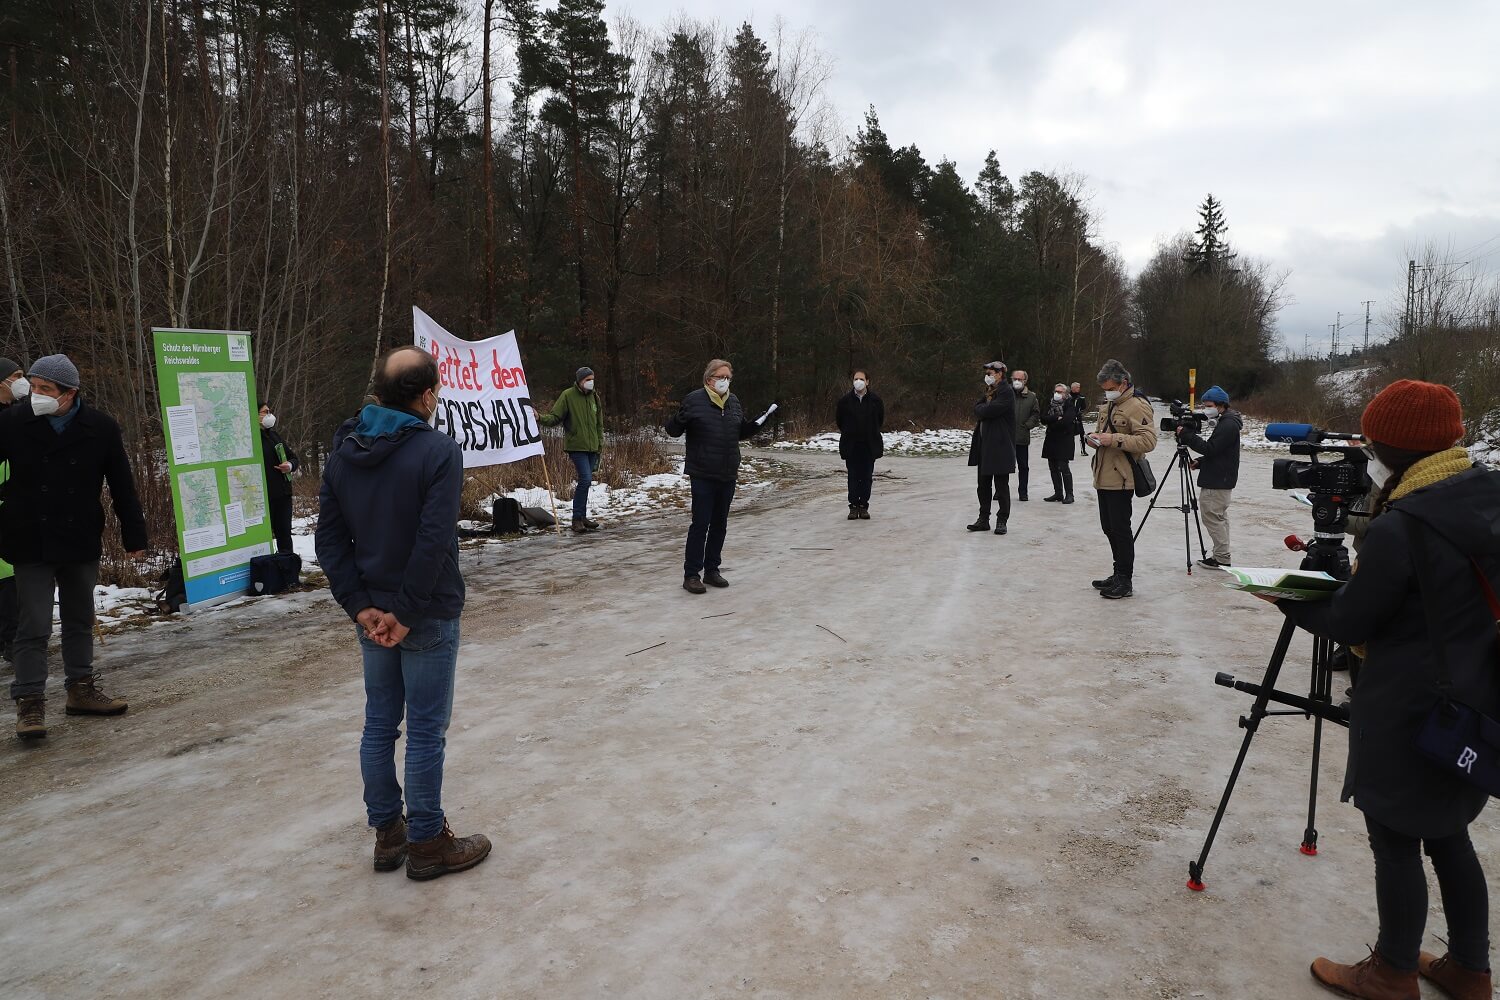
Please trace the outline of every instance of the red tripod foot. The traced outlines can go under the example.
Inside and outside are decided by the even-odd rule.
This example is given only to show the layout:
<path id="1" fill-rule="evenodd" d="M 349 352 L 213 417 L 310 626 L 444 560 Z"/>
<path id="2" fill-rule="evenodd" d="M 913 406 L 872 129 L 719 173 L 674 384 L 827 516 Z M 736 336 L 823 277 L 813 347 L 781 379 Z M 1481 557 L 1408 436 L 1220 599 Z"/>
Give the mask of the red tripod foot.
<path id="1" fill-rule="evenodd" d="M 1306 856 L 1315 857 L 1319 854 L 1315 843 L 1303 842 L 1299 848 L 1300 853 Z"/>
<path id="2" fill-rule="evenodd" d="M 1206 887 L 1203 882 L 1195 878 L 1190 878 L 1186 884 L 1187 888 L 1195 892 L 1203 892 Z"/>

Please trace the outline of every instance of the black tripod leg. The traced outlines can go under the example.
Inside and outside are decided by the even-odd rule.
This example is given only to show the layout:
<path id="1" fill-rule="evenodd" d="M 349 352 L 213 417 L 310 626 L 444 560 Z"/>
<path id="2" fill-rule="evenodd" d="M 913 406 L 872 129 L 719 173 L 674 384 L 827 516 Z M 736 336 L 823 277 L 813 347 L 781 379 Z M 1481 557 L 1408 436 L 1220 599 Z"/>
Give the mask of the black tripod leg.
<path id="1" fill-rule="evenodd" d="M 1196 525 L 1201 557 L 1205 559 L 1208 558 L 1208 551 L 1204 543 L 1204 536 L 1199 509 L 1199 496 L 1196 486 L 1189 477 L 1190 495 L 1194 521 Z"/>
<path id="2" fill-rule="evenodd" d="M 1183 514 L 1185 562 L 1187 574 L 1190 578 L 1193 574 L 1193 562 L 1191 556 L 1191 534 L 1189 526 L 1189 520 L 1192 516 L 1193 507 L 1191 472 L 1189 464 L 1185 461 L 1178 462 L 1180 495 L 1182 500 L 1181 509 Z"/>
<path id="3" fill-rule="evenodd" d="M 1238 754 L 1198 859 L 1189 866 L 1190 876 L 1186 886 L 1193 891 L 1202 891 L 1205 887 L 1202 877 L 1207 861 L 1253 739 L 1260 723 L 1267 713 L 1268 695 L 1273 689 L 1296 629 L 1292 621 L 1288 618 L 1284 623 L 1262 682 L 1259 694 L 1252 706 L 1249 714 L 1240 719 L 1240 724 L 1246 731 Z"/>
<path id="4" fill-rule="evenodd" d="M 1152 497 L 1147 509 L 1133 535 L 1133 541 L 1138 540 L 1151 513 L 1157 506 L 1158 501 L 1169 480 L 1173 465 L 1170 465 L 1160 479 L 1156 492 Z M 1177 460 L 1175 455 L 1173 463 Z"/>
<path id="5" fill-rule="evenodd" d="M 1308 821 L 1299 850 L 1306 856 L 1316 856 L 1318 837 L 1316 826 L 1317 792 L 1318 787 L 1323 719 L 1321 715 L 1315 715 L 1309 791 Z M 1331 704 L 1332 679 L 1331 670 L 1332 644 L 1324 639 L 1315 637 L 1310 691 L 1310 699 Z"/>

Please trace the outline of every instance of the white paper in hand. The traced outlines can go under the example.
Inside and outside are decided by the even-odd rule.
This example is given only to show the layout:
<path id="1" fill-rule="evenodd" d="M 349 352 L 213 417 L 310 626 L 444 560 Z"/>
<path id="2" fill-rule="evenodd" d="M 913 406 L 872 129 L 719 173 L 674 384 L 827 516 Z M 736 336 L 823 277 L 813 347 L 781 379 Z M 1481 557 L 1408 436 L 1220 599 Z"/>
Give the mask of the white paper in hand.
<path id="1" fill-rule="evenodd" d="M 763 425 L 766 420 L 778 409 L 778 404 L 774 403 L 754 422 L 758 425 Z"/>

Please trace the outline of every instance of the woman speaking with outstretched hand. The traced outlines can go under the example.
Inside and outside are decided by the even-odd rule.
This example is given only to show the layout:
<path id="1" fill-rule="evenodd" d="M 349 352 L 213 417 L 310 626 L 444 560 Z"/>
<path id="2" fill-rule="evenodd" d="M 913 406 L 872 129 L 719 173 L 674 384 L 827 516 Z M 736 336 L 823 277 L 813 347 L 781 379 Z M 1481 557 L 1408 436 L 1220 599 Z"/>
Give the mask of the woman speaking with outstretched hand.
<path id="1" fill-rule="evenodd" d="M 756 434 L 778 407 L 775 403 L 756 420 L 746 419 L 739 399 L 730 391 L 732 367 L 728 361 L 714 358 L 705 368 L 702 386 L 684 396 L 677 413 L 666 422 L 665 431 L 672 437 L 686 436 L 685 472 L 691 484 L 691 525 L 687 536 L 683 588 L 694 594 L 706 593 L 706 585 L 722 588 L 729 585 L 720 572 L 722 549 L 727 532 L 727 516 L 735 492 L 737 473 L 741 458 L 739 442 Z"/>
<path id="2" fill-rule="evenodd" d="M 1500 474 L 1475 464 L 1455 443 L 1465 434 L 1459 400 L 1448 386 L 1401 380 L 1379 392 L 1363 414 L 1369 473 L 1379 491 L 1352 578 L 1326 602 L 1277 602 L 1298 627 L 1336 642 L 1364 648 L 1365 659 L 1351 702 L 1348 767 L 1342 795 L 1364 813 L 1374 859 L 1379 934 L 1369 958 L 1350 966 L 1318 958 L 1310 970 L 1319 983 L 1353 998 L 1420 998 L 1419 974 L 1460 1000 L 1491 997 L 1488 895 L 1484 873 L 1467 830 L 1488 801 L 1489 792 L 1472 781 L 1476 749 L 1459 746 L 1449 754 L 1435 754 L 1431 720 L 1450 717 L 1455 705 L 1494 719 L 1500 716 L 1500 656 L 1495 595 L 1500 585 Z M 1421 951 L 1429 902 L 1422 857 L 1424 848 L 1435 870 L 1447 923 L 1448 953 L 1439 958 Z"/>

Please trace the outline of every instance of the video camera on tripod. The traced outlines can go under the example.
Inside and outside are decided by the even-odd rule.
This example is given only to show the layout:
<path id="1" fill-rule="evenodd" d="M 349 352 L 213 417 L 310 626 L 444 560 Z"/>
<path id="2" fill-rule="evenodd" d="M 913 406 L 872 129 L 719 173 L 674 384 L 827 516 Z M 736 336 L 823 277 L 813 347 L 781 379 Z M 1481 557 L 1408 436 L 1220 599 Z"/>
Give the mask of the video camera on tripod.
<path id="1" fill-rule="evenodd" d="M 1272 469 L 1272 487 L 1279 490 L 1307 488 L 1314 518 L 1314 538 L 1307 543 L 1289 537 L 1288 546 L 1305 554 L 1301 566 L 1304 571 L 1322 571 L 1340 581 L 1349 579 L 1350 563 L 1344 539 L 1351 510 L 1372 488 L 1360 435 L 1328 432 L 1306 424 L 1270 424 L 1265 431 L 1267 440 L 1291 445 L 1292 454 L 1308 460 L 1276 459 Z M 1333 702 L 1332 685 L 1335 657 L 1334 643 L 1314 635 L 1309 693 L 1303 696 L 1277 690 L 1275 685 L 1297 628 L 1290 619 L 1285 620 L 1261 683 L 1240 681 L 1221 671 L 1214 683 L 1256 696 L 1249 713 L 1239 719 L 1245 735 L 1199 857 L 1189 864 L 1188 889 L 1202 892 L 1204 869 L 1254 736 L 1264 718 L 1274 715 L 1299 715 L 1314 720 L 1307 822 L 1299 850 L 1308 857 L 1317 855 L 1316 805 L 1323 721 L 1348 726 L 1349 706 Z M 1282 711 L 1268 708 L 1272 702 L 1290 707 Z"/>
<path id="2" fill-rule="evenodd" d="M 1169 408 L 1171 415 L 1161 418 L 1160 425 L 1160 431 L 1164 433 L 1176 434 L 1179 430 L 1190 429 L 1196 434 L 1200 434 L 1207 419 L 1203 414 L 1190 408 L 1179 399 L 1172 399 Z"/>

